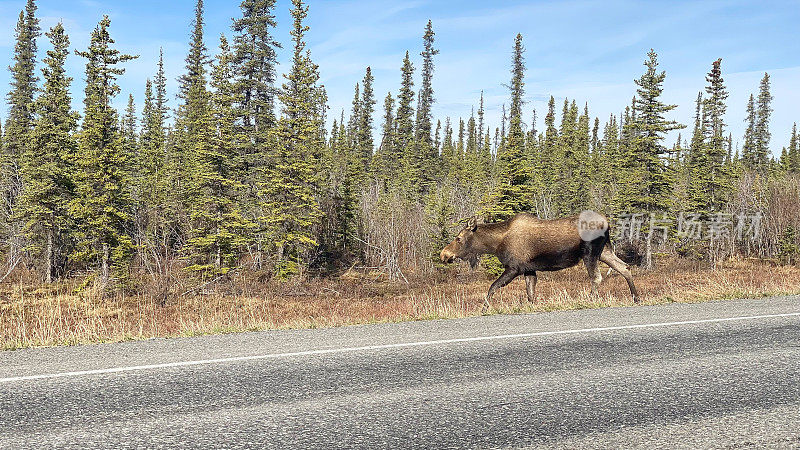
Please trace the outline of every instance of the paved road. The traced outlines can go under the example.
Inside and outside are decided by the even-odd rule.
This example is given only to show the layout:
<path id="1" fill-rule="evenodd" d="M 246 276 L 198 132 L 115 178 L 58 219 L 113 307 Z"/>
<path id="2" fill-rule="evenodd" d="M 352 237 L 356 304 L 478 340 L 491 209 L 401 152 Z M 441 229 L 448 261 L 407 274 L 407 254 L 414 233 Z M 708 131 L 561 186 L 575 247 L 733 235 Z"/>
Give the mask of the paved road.
<path id="1" fill-rule="evenodd" d="M 53 446 L 78 448 L 163 447 L 439 448 L 556 447 L 579 448 L 640 447 L 800 447 L 800 297 L 548 313 L 298 331 L 270 332 L 65 348 L 39 349 L 0 353 L 0 448 Z"/>

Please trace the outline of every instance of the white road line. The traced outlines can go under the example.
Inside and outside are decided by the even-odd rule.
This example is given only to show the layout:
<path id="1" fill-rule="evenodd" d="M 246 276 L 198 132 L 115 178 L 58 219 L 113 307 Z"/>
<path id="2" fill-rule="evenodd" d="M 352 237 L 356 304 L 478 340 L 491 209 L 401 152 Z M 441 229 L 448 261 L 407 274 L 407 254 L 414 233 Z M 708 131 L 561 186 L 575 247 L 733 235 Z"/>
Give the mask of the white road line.
<path id="1" fill-rule="evenodd" d="M 788 313 L 694 320 L 591 328 L 549 331 L 476 337 L 377 345 L 343 348 L 325 349 L 235 357 L 175 362 L 80 371 L 1 378 L 0 383 L 7 383 L 36 380 L 106 374 L 180 367 L 258 360 L 331 354 L 413 347 L 498 340 L 574 334 L 661 327 L 764 319 L 771 318 L 780 318 L 800 316 L 800 312 Z"/>

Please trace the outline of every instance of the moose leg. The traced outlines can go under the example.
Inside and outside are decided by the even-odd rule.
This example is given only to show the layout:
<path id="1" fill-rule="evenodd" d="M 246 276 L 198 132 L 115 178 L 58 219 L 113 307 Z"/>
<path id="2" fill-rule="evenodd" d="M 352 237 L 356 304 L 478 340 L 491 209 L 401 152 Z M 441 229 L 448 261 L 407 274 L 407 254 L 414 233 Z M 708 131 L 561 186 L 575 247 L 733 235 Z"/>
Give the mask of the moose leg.
<path id="1" fill-rule="evenodd" d="M 525 274 L 526 286 L 526 291 L 529 302 L 534 302 L 535 298 L 535 290 L 537 282 L 537 276 L 536 272 L 530 272 Z"/>
<path id="2" fill-rule="evenodd" d="M 598 264 L 598 260 L 596 256 L 589 255 L 584 258 L 584 262 L 591 281 L 591 295 L 594 297 L 598 296 L 598 287 L 602 280 L 603 279 Z"/>
<path id="3" fill-rule="evenodd" d="M 503 273 L 491 286 L 488 292 L 483 306 L 483 310 L 486 311 L 490 308 L 490 302 L 496 290 L 500 289 L 508 284 L 519 274 L 516 269 L 506 268 Z"/>
<path id="4" fill-rule="evenodd" d="M 606 249 L 600 256 L 600 260 L 619 273 L 624 277 L 627 282 L 633 297 L 634 302 L 638 303 L 640 301 L 637 290 L 634 284 L 631 273 L 626 263 L 620 259 L 612 252 Z"/>

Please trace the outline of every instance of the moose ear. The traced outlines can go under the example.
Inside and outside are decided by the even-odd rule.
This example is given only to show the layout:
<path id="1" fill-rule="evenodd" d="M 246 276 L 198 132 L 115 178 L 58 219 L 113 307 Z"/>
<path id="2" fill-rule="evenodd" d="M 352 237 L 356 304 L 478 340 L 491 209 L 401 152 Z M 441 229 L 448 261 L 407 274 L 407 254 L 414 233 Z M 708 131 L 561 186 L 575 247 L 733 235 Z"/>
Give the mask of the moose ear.
<path id="1" fill-rule="evenodd" d="M 473 232 L 477 230 L 477 225 L 478 227 L 477 221 L 477 217 L 472 217 L 467 224 L 467 227 Z"/>

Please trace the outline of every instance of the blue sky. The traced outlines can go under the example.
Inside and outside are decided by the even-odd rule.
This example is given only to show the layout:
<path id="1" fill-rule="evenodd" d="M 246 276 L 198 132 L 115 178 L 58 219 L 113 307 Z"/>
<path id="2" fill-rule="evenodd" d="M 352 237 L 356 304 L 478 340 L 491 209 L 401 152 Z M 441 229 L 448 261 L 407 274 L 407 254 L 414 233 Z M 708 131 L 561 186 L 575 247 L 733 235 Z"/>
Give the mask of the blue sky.
<path id="1" fill-rule="evenodd" d="M 792 122 L 800 120 L 800 52 L 798 48 L 800 5 L 797 1 L 535 1 L 441 1 L 331 0 L 310 2 L 308 43 L 330 97 L 331 116 L 337 116 L 342 108 L 349 109 L 354 87 L 368 65 L 373 69 L 378 102 L 375 120 L 379 124 L 383 96 L 389 91 L 397 93 L 402 57 L 408 49 L 419 69 L 422 33 L 427 20 L 432 18 L 439 52 L 436 61 L 434 116 L 466 119 L 484 90 L 487 104 L 487 116 L 494 127 L 499 120 L 501 106 L 506 100 L 513 38 L 518 32 L 523 34 L 528 68 L 526 76 L 526 123 L 535 107 L 542 117 L 550 94 L 560 103 L 566 97 L 589 103 L 590 114 L 605 121 L 611 113 L 619 114 L 634 94 L 634 79 L 642 73 L 646 53 L 652 46 L 659 54 L 661 67 L 667 71 L 664 100 L 680 105 L 671 116 L 688 125 L 692 123 L 693 102 L 714 59 L 723 58 L 723 75 L 730 92 L 727 121 L 736 142 L 742 141 L 745 104 L 765 71 L 771 74 L 774 97 L 771 147 L 776 154 L 787 143 Z M 112 34 L 121 50 L 142 56 L 127 65 L 127 72 L 121 79 L 120 107 L 131 92 L 141 107 L 145 80 L 153 75 L 159 47 L 164 48 L 173 107 L 177 77 L 182 73 L 194 0 L 38 0 L 39 14 L 45 29 L 63 20 L 75 48 L 86 48 L 91 30 L 105 13 L 112 18 Z M 238 15 L 238 0 L 206 0 L 207 46 L 215 52 L 220 33 L 230 34 L 230 19 Z M 25 0 L 0 0 L 0 66 L 11 64 L 14 25 Z M 279 0 L 276 12 L 279 23 L 277 38 L 288 47 L 289 1 Z M 74 55 L 69 62 L 77 108 L 81 99 L 83 61 Z M 288 51 L 280 51 L 280 73 L 287 69 Z M 0 86 L 8 86 L 8 72 L 1 71 Z M 43 37 L 40 50 L 48 48 Z"/>

